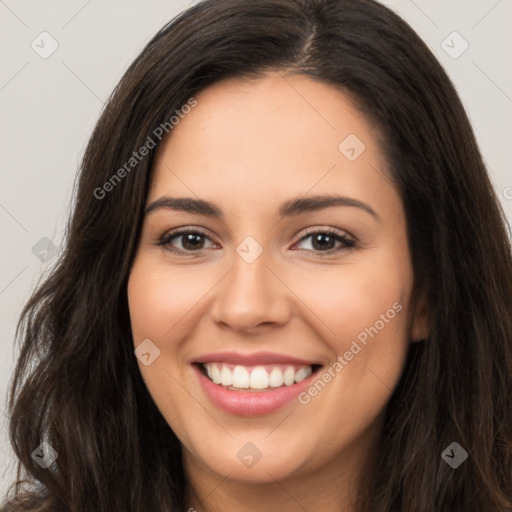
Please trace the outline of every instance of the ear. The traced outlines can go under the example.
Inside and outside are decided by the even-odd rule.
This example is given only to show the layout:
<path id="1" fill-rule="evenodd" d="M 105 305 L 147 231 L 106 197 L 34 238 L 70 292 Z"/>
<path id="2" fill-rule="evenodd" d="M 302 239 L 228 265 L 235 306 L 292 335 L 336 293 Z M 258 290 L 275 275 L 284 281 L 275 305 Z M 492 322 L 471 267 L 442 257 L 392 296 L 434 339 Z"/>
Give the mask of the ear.
<path id="1" fill-rule="evenodd" d="M 411 342 L 417 342 L 425 340 L 429 335 L 429 327 L 428 308 L 425 294 L 421 293 L 415 302 L 415 306 L 412 312 L 411 329 Z"/>

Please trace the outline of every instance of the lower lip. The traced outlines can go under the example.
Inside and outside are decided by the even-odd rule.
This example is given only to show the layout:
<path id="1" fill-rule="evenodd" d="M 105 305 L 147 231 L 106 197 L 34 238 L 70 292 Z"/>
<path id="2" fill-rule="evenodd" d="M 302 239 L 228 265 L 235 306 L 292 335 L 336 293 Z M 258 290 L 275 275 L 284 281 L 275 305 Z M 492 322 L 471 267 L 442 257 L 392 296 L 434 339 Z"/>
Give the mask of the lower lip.
<path id="1" fill-rule="evenodd" d="M 199 381 L 208 398 L 217 406 L 221 409 L 229 413 L 244 416 L 253 416 L 269 414 L 283 407 L 294 400 L 302 392 L 309 387 L 317 372 L 300 382 L 289 386 L 284 386 L 277 388 L 271 388 L 267 391 L 256 391 L 252 392 L 242 391 L 234 391 L 214 383 L 204 375 L 199 367 L 194 365 L 194 369 L 198 375 Z"/>

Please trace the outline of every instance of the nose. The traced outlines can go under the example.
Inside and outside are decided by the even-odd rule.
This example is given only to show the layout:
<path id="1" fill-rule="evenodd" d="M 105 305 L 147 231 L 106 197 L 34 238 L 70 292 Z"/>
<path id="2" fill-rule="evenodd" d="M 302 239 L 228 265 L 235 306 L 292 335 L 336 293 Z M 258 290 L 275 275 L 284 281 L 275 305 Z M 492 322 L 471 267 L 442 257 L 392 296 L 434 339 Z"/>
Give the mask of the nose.
<path id="1" fill-rule="evenodd" d="M 233 267 L 216 288 L 217 293 L 211 311 L 211 317 L 216 323 L 228 326 L 235 330 L 248 333 L 266 325 L 282 326 L 289 320 L 291 312 L 290 291 L 275 268 L 270 268 L 264 251 L 254 262 L 248 263 L 242 258 L 235 254 Z"/>

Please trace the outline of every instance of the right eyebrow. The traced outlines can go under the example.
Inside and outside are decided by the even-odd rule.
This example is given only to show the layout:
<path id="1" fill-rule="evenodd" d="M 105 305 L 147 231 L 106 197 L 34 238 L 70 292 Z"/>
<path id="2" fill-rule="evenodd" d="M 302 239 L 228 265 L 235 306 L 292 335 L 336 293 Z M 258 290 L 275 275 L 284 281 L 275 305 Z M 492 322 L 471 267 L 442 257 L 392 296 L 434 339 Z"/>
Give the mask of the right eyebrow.
<path id="1" fill-rule="evenodd" d="M 208 201 L 190 198 L 176 198 L 165 196 L 150 204 L 145 213 L 148 214 L 158 209 L 165 208 L 213 217 L 221 219 L 223 215 L 220 209 Z"/>

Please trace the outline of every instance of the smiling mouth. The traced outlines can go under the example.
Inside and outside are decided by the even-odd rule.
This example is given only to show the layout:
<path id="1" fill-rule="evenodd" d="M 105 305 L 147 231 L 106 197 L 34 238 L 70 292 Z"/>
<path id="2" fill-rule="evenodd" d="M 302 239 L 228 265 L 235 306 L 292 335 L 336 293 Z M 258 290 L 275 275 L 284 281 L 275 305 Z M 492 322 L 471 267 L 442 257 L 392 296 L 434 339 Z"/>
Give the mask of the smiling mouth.
<path id="1" fill-rule="evenodd" d="M 259 392 L 269 391 L 285 387 L 289 387 L 302 381 L 309 377 L 320 369 L 322 365 L 303 365 L 281 364 L 259 365 L 252 366 L 238 365 L 220 362 L 211 362 L 207 363 L 197 363 L 203 375 L 215 384 L 226 389 L 234 391 Z"/>

